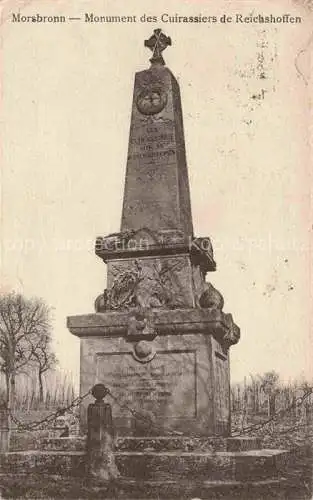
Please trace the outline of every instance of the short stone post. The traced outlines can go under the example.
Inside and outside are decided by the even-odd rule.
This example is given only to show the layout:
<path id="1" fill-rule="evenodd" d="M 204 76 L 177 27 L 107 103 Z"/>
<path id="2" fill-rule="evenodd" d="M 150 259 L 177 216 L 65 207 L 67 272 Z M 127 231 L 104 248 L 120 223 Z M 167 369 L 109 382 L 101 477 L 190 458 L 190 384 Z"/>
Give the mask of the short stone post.
<path id="1" fill-rule="evenodd" d="M 10 425 L 9 412 L 6 404 L 1 402 L 0 407 L 0 453 L 5 453 L 9 451 L 10 437 Z"/>
<path id="2" fill-rule="evenodd" d="M 102 401 L 108 392 L 107 388 L 102 384 L 96 384 L 92 389 L 91 393 L 95 398 L 95 403 L 89 404 L 87 412 L 87 424 L 88 428 L 87 439 L 87 472 L 89 476 L 100 480 L 108 481 L 120 476 L 115 463 L 113 451 L 114 445 L 114 430 L 113 426 L 111 405 Z"/>

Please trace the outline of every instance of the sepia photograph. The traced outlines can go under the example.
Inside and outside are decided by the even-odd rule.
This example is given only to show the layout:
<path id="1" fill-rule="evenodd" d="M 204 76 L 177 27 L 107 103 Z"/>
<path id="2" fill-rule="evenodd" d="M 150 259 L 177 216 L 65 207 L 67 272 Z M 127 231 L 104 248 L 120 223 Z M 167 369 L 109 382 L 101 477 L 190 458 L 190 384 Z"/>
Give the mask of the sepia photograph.
<path id="1" fill-rule="evenodd" d="M 268 499 L 309 500 L 313 498 L 312 462 L 313 427 L 312 240 L 312 86 L 313 4 L 312 0 L 148 1 L 1 0 L 1 91 L 0 384 L 0 499 L 132 499 L 143 500 Z"/>

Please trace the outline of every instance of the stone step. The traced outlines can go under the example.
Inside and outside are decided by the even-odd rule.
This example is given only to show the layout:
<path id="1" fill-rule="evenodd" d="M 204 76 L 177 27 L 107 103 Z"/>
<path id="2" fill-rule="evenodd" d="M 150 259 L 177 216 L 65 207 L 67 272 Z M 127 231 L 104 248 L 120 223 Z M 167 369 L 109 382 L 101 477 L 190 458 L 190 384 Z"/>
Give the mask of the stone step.
<path id="1" fill-rule="evenodd" d="M 43 484 L 46 491 L 50 492 L 51 498 L 89 498 L 128 499 L 144 500 L 151 499 L 166 500 L 171 499 L 188 500 L 197 498 L 202 500 L 216 498 L 233 499 L 234 497 L 247 499 L 274 498 L 287 498 L 282 496 L 286 487 L 286 481 L 283 477 L 254 481 L 247 481 L 226 480 L 222 481 L 212 480 L 191 481 L 182 479 L 178 481 L 172 480 L 159 480 L 141 481 L 121 477 L 112 484 L 103 484 L 93 480 L 89 484 L 83 477 L 67 478 L 63 476 L 42 474 L 40 476 L 35 474 L 0 474 L 0 489 L 4 498 L 12 498 L 12 493 L 16 494 L 16 484 L 18 484 L 19 498 L 42 498 Z"/>
<path id="2" fill-rule="evenodd" d="M 76 437 L 47 437 L 43 438 L 36 443 L 36 449 L 40 451 L 65 451 L 63 452 L 72 451 L 85 451 L 86 445 L 86 438 L 84 437 L 74 436 Z"/>
<path id="3" fill-rule="evenodd" d="M 179 451 L 171 452 L 131 452 L 115 451 L 116 464 L 122 476 L 131 477 L 141 480 L 186 479 L 243 480 L 256 480 L 277 477 L 282 473 L 287 463 L 288 452 L 283 450 L 251 450 L 240 452 L 183 452 Z M 67 475 L 82 475 L 85 470 L 85 453 L 80 451 L 63 452 L 59 451 L 37 451 L 11 452 L 1 455 L 1 472 L 31 472 Z"/>
<path id="4" fill-rule="evenodd" d="M 183 436 L 158 436 L 156 437 L 121 437 L 116 439 L 115 447 L 117 451 L 154 451 L 158 452 L 171 451 L 204 451 L 208 452 L 219 451 L 244 451 L 260 449 L 261 445 L 260 439 L 252 437 L 221 438 L 219 437 L 203 437 L 199 438 Z M 52 438 L 46 437 L 37 442 L 36 449 L 41 450 L 80 451 L 84 451 L 86 447 L 86 437 L 78 437 Z"/>
<path id="5" fill-rule="evenodd" d="M 221 498 L 229 500 L 233 500 L 234 497 L 242 499 L 257 500 L 268 498 L 274 498 L 278 494 L 282 495 L 286 486 L 286 479 L 282 477 L 262 480 L 245 482 L 243 481 L 225 480 L 221 481 L 215 480 L 169 480 L 161 480 L 140 481 L 127 478 L 122 478 L 116 482 L 115 491 L 113 492 L 115 500 L 128 498 L 127 499 L 145 500 L 149 499 L 160 500 L 178 499 L 181 500 L 211 500 L 214 498 Z"/>
<path id="6" fill-rule="evenodd" d="M 148 451 L 156 452 L 179 451 L 185 452 L 198 451 L 210 452 L 226 450 L 227 444 L 224 438 L 218 437 L 199 437 L 177 436 L 157 436 L 155 437 L 122 437 L 117 439 L 115 447 L 116 451 L 139 452 L 150 452 Z"/>
<path id="7" fill-rule="evenodd" d="M 207 452 L 116 452 L 115 457 L 118 468 L 123 476 L 134 477 L 145 480 L 152 479 L 167 479 L 190 478 L 223 480 L 227 479 L 240 480 L 258 479 L 279 476 L 287 466 L 288 452 L 284 450 L 264 450 L 252 450 L 240 452 L 232 452 L 222 451 L 213 453 Z"/>
<path id="8" fill-rule="evenodd" d="M 72 475 L 80 475 L 85 469 L 85 452 L 79 451 L 72 451 L 68 452 L 60 451 L 47 451 L 34 450 L 30 451 L 23 451 L 9 452 L 4 454 L 0 454 L 0 473 L 9 473 L 13 471 L 17 473 L 59 474 L 63 476 Z"/>
<path id="9" fill-rule="evenodd" d="M 257 450 L 261 448 L 261 439 L 257 437 L 246 437 L 242 436 L 240 437 L 232 437 L 226 438 L 226 447 L 227 451 L 240 451 Z"/>

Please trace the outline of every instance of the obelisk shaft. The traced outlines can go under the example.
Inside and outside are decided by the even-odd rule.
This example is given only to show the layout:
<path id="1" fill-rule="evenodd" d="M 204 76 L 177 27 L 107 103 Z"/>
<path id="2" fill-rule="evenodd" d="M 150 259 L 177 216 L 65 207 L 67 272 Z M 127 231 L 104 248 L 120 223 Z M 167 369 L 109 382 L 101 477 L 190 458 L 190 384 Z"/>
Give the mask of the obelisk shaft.
<path id="1" fill-rule="evenodd" d="M 127 165 L 121 231 L 126 231 L 134 229 L 148 228 L 153 231 L 172 230 L 182 231 L 186 237 L 193 235 L 188 176 L 187 169 L 180 93 L 178 83 L 170 71 L 160 64 L 152 64 L 150 69 L 137 73 L 135 78 Z"/>

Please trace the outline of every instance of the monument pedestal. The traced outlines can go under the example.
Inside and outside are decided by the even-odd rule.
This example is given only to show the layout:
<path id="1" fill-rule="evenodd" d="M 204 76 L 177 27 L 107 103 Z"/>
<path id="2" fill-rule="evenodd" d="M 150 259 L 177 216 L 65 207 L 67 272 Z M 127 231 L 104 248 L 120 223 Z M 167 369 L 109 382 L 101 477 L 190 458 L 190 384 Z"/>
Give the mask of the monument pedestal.
<path id="1" fill-rule="evenodd" d="M 109 388 L 115 399 L 113 406 L 113 419 L 118 432 L 128 435 L 163 435 L 172 430 L 185 434 L 209 436 L 216 435 L 228 435 L 230 430 L 229 385 L 229 359 L 228 350 L 223 347 L 223 338 L 228 334 L 231 317 L 218 310 L 185 309 L 169 311 L 151 310 L 141 314 L 146 320 L 146 332 L 134 329 L 128 313 L 113 312 L 76 316 L 68 318 L 68 327 L 70 331 L 81 338 L 81 394 L 85 393 L 96 383 L 102 383 Z M 86 427 L 86 409 L 89 402 L 87 397 L 82 408 L 82 429 Z M 133 316 L 134 323 L 141 322 Z"/>

